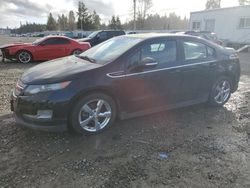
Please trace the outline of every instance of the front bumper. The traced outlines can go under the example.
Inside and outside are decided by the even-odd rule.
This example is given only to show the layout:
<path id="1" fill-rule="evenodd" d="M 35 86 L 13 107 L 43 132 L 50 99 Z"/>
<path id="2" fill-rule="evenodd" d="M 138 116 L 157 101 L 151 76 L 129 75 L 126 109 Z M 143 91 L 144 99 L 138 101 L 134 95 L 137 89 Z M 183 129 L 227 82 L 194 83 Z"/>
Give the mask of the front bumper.
<path id="1" fill-rule="evenodd" d="M 67 131 L 67 125 L 66 121 L 57 122 L 52 120 L 53 121 L 45 122 L 29 122 L 22 117 L 21 115 L 14 112 L 15 122 L 16 120 L 16 125 L 21 127 L 28 128 L 41 131 L 56 132 L 62 132 Z"/>
<path id="2" fill-rule="evenodd" d="M 14 113 L 14 116 L 16 121 L 16 125 L 21 127 L 25 127 L 37 130 L 55 132 L 62 132 L 67 130 L 67 104 L 65 103 L 60 102 L 56 103 L 56 102 L 52 104 L 49 100 L 45 100 L 46 95 L 45 98 L 37 97 L 33 98 L 31 97 L 19 96 L 15 96 L 14 93 L 11 96 L 11 109 Z M 53 114 L 50 118 L 41 118 L 41 119 L 36 115 L 39 110 L 50 110 L 54 113 Z"/>
<path id="3" fill-rule="evenodd" d="M 12 55 L 10 55 L 8 50 L 4 49 L 0 49 L 1 51 L 2 60 L 4 63 L 5 59 L 11 59 L 9 60 L 16 58 Z"/>

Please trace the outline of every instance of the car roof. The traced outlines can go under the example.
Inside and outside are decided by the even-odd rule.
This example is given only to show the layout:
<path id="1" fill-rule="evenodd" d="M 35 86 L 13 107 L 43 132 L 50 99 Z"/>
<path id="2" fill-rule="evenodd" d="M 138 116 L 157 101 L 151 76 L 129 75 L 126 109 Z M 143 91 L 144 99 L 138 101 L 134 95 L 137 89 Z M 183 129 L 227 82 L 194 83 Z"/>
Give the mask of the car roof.
<path id="1" fill-rule="evenodd" d="M 95 32 L 126 32 L 123 30 L 98 30 L 96 31 L 92 31 Z"/>
<path id="2" fill-rule="evenodd" d="M 157 38 L 166 37 L 171 37 L 175 38 L 176 37 L 181 38 L 185 37 L 183 38 L 191 38 L 195 39 L 200 38 L 195 36 L 189 35 L 188 35 L 181 33 L 142 33 L 144 34 L 140 33 L 142 34 L 134 34 L 126 35 L 127 37 L 131 37 L 145 39 Z"/>
<path id="3" fill-rule="evenodd" d="M 203 38 L 199 36 L 197 36 L 179 33 L 146 33 L 142 34 L 134 34 L 119 36 L 122 37 L 135 38 L 139 38 L 143 40 L 143 41 L 146 40 L 150 39 L 166 37 L 175 39 L 176 38 L 180 38 L 190 40 L 199 40 L 201 42 L 206 44 L 210 46 L 217 47 L 217 44 L 215 44 L 210 41 L 206 40 Z"/>
<path id="4" fill-rule="evenodd" d="M 64 39 L 73 40 L 70 38 L 65 36 L 57 35 L 50 35 L 45 37 L 43 37 L 47 39 L 54 38 L 60 38 Z"/>

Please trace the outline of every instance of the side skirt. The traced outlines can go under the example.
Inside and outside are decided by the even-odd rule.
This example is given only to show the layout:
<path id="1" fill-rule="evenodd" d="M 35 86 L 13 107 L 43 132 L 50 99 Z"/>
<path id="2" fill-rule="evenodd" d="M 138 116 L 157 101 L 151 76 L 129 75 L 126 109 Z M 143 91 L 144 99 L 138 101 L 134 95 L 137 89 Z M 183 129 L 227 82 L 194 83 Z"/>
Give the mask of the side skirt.
<path id="1" fill-rule="evenodd" d="M 207 102 L 208 98 L 207 96 L 205 97 L 194 100 L 186 101 L 187 102 L 182 102 L 177 104 L 169 105 L 164 106 L 152 109 L 147 109 L 140 111 L 129 113 L 125 112 L 121 112 L 119 116 L 119 117 L 122 121 L 124 119 L 128 119 L 130 118 L 142 116 L 159 112 L 169 110 L 193 105 Z"/>

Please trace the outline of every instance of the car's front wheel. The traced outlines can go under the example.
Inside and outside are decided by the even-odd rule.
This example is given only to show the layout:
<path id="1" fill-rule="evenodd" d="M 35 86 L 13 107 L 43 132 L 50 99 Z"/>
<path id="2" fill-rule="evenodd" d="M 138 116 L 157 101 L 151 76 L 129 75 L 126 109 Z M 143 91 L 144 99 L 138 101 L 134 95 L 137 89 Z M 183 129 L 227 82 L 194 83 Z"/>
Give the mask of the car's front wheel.
<path id="1" fill-rule="evenodd" d="M 24 64 L 29 63 L 32 61 L 32 56 L 30 52 L 25 51 L 21 51 L 17 53 L 16 57 L 17 61 Z"/>
<path id="2" fill-rule="evenodd" d="M 217 79 L 217 80 L 214 84 L 211 91 L 209 99 L 209 103 L 214 106 L 223 106 L 229 99 L 231 95 L 232 89 L 232 84 L 230 78 L 224 76 Z"/>
<path id="3" fill-rule="evenodd" d="M 76 132 L 80 134 L 96 134 L 103 131 L 104 130 L 111 126 L 115 119 L 116 115 L 116 105 L 113 99 L 110 97 L 104 94 L 97 93 L 93 93 L 84 97 L 75 103 L 72 114 L 71 113 L 70 120 L 70 125 L 72 129 Z"/>

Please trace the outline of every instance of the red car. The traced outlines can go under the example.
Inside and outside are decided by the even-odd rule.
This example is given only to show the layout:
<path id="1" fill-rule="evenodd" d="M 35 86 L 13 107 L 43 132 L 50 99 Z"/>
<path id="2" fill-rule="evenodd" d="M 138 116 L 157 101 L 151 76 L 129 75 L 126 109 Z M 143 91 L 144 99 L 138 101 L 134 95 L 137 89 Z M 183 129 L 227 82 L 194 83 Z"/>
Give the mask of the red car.
<path id="1" fill-rule="evenodd" d="M 79 42 L 77 41 L 64 36 L 50 36 L 39 39 L 32 43 L 17 43 L 6 45 L 0 46 L 0 50 L 2 51 L 3 60 L 3 62 L 5 58 L 10 60 L 15 59 L 19 62 L 24 63 L 28 63 L 32 61 L 40 61 L 49 60 L 66 56 L 79 54 L 84 51 L 90 48 L 91 47 L 89 43 L 87 42 Z"/>

